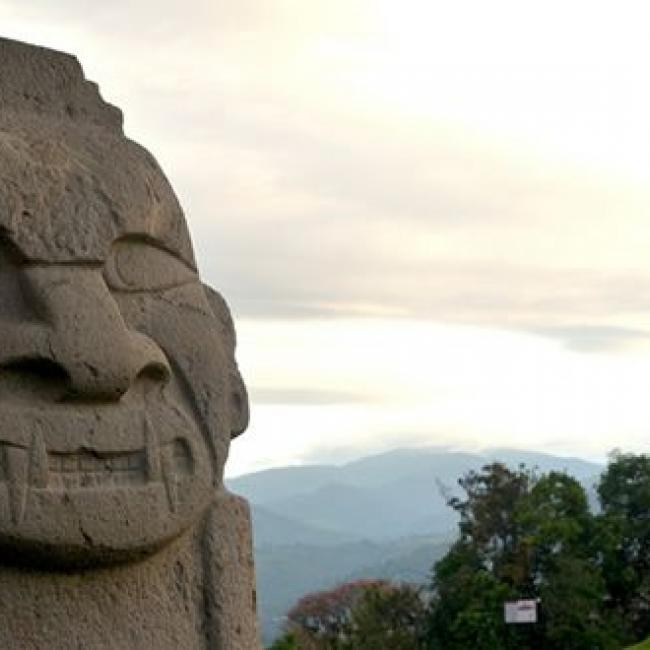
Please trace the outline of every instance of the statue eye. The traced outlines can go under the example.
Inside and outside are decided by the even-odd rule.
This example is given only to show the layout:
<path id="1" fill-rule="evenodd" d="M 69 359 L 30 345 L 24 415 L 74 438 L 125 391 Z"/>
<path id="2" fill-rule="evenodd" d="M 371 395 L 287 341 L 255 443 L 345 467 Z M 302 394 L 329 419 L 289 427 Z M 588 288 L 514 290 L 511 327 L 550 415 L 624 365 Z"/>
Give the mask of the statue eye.
<path id="1" fill-rule="evenodd" d="M 170 253 L 149 243 L 142 241 L 128 241 L 124 240 L 115 243 L 104 267 L 104 274 L 106 282 L 112 290 L 133 292 L 144 291 L 158 291 L 174 287 L 191 282 L 197 279 L 196 273 L 182 261 Z"/>

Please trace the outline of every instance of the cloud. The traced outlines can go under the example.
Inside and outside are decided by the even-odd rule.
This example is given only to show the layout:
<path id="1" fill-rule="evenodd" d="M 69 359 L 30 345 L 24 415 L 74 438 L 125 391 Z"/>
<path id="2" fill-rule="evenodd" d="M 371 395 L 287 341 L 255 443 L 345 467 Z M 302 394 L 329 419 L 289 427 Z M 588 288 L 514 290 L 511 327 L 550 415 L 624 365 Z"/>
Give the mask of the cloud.
<path id="1" fill-rule="evenodd" d="M 573 327 L 548 327 L 537 330 L 532 329 L 533 333 L 538 333 L 543 336 L 548 336 L 562 340 L 568 348 L 581 352 L 595 352 L 623 350 L 638 343 L 647 345 L 650 340 L 650 330 L 643 330 L 621 327 L 591 326 L 577 326 Z"/>
<path id="2" fill-rule="evenodd" d="M 369 398 L 365 396 L 351 392 L 339 391 L 316 390 L 297 388 L 263 388 L 252 386 L 249 390 L 251 397 L 256 404 L 282 404 L 311 405 L 329 405 L 362 402 L 368 402 Z"/>
<path id="3" fill-rule="evenodd" d="M 520 57 L 515 61 L 506 48 L 510 35 L 480 61 L 451 37 L 448 27 L 464 24 L 464 16 L 412 6 L 397 13 L 371 2 L 226 1 L 105 3 L 90 10 L 78 0 L 21 2 L 0 0 L 4 32 L 77 53 L 89 76 L 100 83 L 105 97 L 124 108 L 127 133 L 150 148 L 166 169 L 185 206 L 204 277 L 232 301 L 236 313 L 254 318 L 375 317 L 426 319 L 521 329 L 564 340 L 570 348 L 594 351 L 623 340 L 642 345 L 645 337 L 625 334 L 650 328 L 644 287 L 650 280 L 646 259 L 650 236 L 646 215 L 650 192 L 638 144 L 647 136 L 646 95 L 630 96 L 639 83 L 620 73 L 619 65 L 585 70 L 586 56 L 565 52 L 567 65 L 558 71 L 517 35 Z M 611 81 L 643 118 L 628 110 L 617 122 L 602 91 Z M 422 29 L 417 17 L 434 16 L 440 19 Z M 597 58 L 600 41 L 591 39 L 588 50 Z M 553 98 L 560 88 L 566 100 L 560 108 Z M 414 37 L 404 43 L 402 28 Z"/>

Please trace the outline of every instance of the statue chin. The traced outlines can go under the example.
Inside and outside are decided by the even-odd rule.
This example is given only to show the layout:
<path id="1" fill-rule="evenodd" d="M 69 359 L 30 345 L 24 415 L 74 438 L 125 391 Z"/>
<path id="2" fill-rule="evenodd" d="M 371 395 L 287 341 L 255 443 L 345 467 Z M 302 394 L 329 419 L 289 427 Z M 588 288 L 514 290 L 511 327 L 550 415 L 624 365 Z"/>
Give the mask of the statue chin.
<path id="1" fill-rule="evenodd" d="M 166 487 L 154 484 L 130 489 L 112 489 L 102 493 L 72 491 L 57 495 L 50 494 L 30 495 L 27 505 L 29 513 L 21 523 L 11 527 L 4 525 L 0 535 L 0 546 L 3 558 L 24 565 L 70 568 L 81 568 L 132 561 L 155 552 L 189 528 L 205 510 L 210 500 L 210 486 L 195 480 L 183 479 L 176 487 L 179 504 L 189 504 L 177 513 L 168 512 Z M 0 488 L 0 508 L 6 508 L 8 499 L 6 488 Z"/>
<path id="2" fill-rule="evenodd" d="M 64 568 L 79 568 L 130 561 L 154 552 L 180 535 L 199 520 L 214 497 L 213 469 L 206 446 L 197 430 L 181 410 L 160 408 L 146 412 L 112 409 L 111 416 L 98 419 L 94 408 L 48 413 L 47 420 L 9 409 L 2 412 L 0 431 L 7 431 L 9 423 L 13 423 L 12 434 L 0 435 L 0 547 L 3 559 L 26 565 L 54 565 Z"/>

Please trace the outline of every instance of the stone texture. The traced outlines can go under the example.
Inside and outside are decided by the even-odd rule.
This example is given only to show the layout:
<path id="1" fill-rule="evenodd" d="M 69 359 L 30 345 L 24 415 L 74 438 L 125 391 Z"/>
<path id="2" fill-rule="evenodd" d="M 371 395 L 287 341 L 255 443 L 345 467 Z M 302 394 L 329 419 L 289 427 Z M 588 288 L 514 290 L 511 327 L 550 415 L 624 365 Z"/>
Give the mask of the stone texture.
<path id="1" fill-rule="evenodd" d="M 151 155 L 123 135 L 121 111 L 103 101 L 95 84 L 86 80 L 74 56 L 0 38 L 0 622 L 0 648 L 169 648 L 231 650 L 257 649 L 250 519 L 246 503 L 223 488 L 223 469 L 231 439 L 247 428 L 248 398 L 235 361 L 235 331 L 224 298 L 200 282 L 183 213 L 166 178 Z"/>

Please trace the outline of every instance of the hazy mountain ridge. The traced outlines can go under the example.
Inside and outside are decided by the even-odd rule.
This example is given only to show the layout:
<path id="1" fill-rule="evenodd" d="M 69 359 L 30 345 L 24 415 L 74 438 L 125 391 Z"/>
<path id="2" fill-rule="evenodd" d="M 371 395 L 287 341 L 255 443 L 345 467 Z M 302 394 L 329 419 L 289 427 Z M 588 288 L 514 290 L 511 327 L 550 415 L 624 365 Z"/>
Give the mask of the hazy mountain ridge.
<path id="1" fill-rule="evenodd" d="M 324 538 L 368 539 L 382 541 L 416 535 L 445 535 L 455 524 L 455 514 L 446 506 L 446 496 L 456 492 L 458 478 L 471 469 L 477 469 L 494 459 L 515 466 L 523 462 L 530 468 L 537 467 L 540 471 L 565 470 L 590 489 L 603 466 L 576 458 L 557 457 L 546 454 L 506 449 L 488 450 L 482 453 L 468 453 L 424 448 L 420 449 L 402 449 L 366 457 L 340 466 L 322 465 L 275 468 L 229 480 L 228 485 L 233 491 L 246 497 L 252 503 L 260 521 L 255 537 L 255 544 L 278 543 L 278 534 L 284 543 L 306 542 L 314 537 L 303 530 L 293 541 L 290 535 L 291 523 L 323 530 Z M 286 535 L 268 524 L 271 514 L 286 520 Z"/>
<path id="2" fill-rule="evenodd" d="M 307 544 L 326 546 L 345 544 L 356 540 L 354 535 L 341 531 L 317 527 L 301 521 L 280 515 L 262 506 L 252 504 L 251 507 L 254 524 L 254 542 L 255 546 Z"/>

